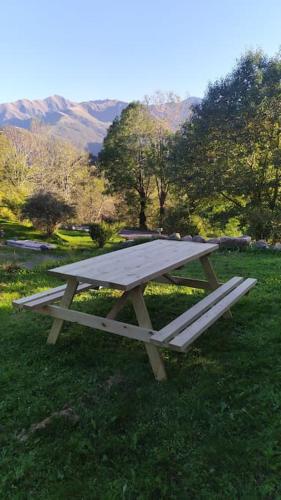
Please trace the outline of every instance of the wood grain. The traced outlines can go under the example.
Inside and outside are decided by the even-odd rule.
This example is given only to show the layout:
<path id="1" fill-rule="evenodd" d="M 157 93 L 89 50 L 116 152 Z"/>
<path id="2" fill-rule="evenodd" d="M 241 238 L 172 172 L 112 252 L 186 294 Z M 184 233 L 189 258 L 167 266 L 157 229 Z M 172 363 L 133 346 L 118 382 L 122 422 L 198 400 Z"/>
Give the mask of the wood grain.
<path id="1" fill-rule="evenodd" d="M 171 347 L 181 351 L 185 351 L 193 341 L 203 333 L 207 329 L 233 305 L 244 295 L 250 291 L 255 285 L 257 280 L 249 278 L 247 279 L 221 300 L 203 315 L 168 343 Z"/>
<path id="2" fill-rule="evenodd" d="M 200 257 L 209 254 L 217 249 L 219 245 L 176 241 L 168 240 L 158 240 L 151 242 L 120 250 L 95 257 L 56 268 L 49 271 L 54 274 L 65 278 L 74 277 L 79 281 L 123 290 L 129 290 L 154 278 Z"/>
<path id="3" fill-rule="evenodd" d="M 179 316 L 165 327 L 151 337 L 151 342 L 159 345 L 167 342 L 174 336 L 181 331 L 187 326 L 201 316 L 205 312 L 209 309 L 217 302 L 226 295 L 244 280 L 242 277 L 234 277 L 213 292 L 204 298 L 192 307 Z"/>

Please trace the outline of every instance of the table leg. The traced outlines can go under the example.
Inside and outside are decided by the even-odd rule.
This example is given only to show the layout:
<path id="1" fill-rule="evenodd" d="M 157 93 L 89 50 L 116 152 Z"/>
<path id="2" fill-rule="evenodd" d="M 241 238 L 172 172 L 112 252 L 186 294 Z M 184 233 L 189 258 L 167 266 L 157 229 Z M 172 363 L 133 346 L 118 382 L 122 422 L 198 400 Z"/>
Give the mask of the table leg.
<path id="1" fill-rule="evenodd" d="M 200 259 L 204 272 L 209 283 L 211 289 L 213 290 L 217 289 L 220 285 L 213 268 L 209 260 L 208 256 L 204 256 L 200 258 Z M 222 316 L 226 319 L 228 319 L 232 318 L 232 314 L 230 310 L 229 310 Z"/>
<path id="2" fill-rule="evenodd" d="M 119 312 L 121 311 L 128 301 L 130 297 L 130 292 L 124 292 L 121 297 L 119 297 L 109 312 L 106 317 L 109 319 L 115 319 Z"/>
<path id="3" fill-rule="evenodd" d="M 138 322 L 139 326 L 142 326 L 148 328 L 152 328 L 150 317 L 144 300 L 142 287 L 138 287 L 131 291 L 130 295 Z M 149 359 L 155 378 L 159 381 L 163 381 L 167 379 L 167 377 L 163 360 L 158 348 L 151 344 L 145 343 L 146 352 L 147 352 Z"/>
<path id="4" fill-rule="evenodd" d="M 67 285 L 63 296 L 60 303 L 60 306 L 67 309 L 69 308 L 72 302 L 74 296 L 76 292 L 78 286 L 78 282 L 76 279 L 72 278 L 67 281 Z M 48 337 L 47 342 L 49 344 L 55 344 L 63 325 L 64 321 L 60 319 L 55 319 Z"/>

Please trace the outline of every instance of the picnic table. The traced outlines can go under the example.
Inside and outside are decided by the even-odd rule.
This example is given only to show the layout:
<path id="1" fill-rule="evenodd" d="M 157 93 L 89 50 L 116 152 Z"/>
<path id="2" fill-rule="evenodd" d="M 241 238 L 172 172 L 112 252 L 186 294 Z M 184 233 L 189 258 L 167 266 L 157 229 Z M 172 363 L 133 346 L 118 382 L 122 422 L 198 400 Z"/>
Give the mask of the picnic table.
<path id="1" fill-rule="evenodd" d="M 51 269 L 50 273 L 59 277 L 66 281 L 64 285 L 27 297 L 15 300 L 13 304 L 17 307 L 34 310 L 39 313 L 48 315 L 55 318 L 47 340 L 50 345 L 55 343 L 61 331 L 64 321 L 72 322 L 144 342 L 145 348 L 156 379 L 161 381 L 167 378 L 163 360 L 158 347 L 162 347 L 185 352 L 195 340 L 199 336 L 221 316 L 227 318 L 231 317 L 230 308 L 257 283 L 253 278 L 233 277 L 224 284 L 219 283 L 209 259 L 210 254 L 218 249 L 218 245 L 214 244 L 164 240 L 153 241 Z M 158 331 L 153 328 L 144 298 L 145 287 L 151 281 L 208 290 L 210 293 L 192 307 L 173 320 L 166 326 Z M 102 317 L 70 309 L 75 294 L 91 289 L 98 290 L 102 287 L 120 290 L 121 294 L 106 317 Z M 204 280 L 175 276 L 170 273 L 186 264 L 196 260 L 200 262 L 207 280 Z M 131 301 L 138 321 L 138 326 L 118 321 L 115 318 L 128 301 Z"/>

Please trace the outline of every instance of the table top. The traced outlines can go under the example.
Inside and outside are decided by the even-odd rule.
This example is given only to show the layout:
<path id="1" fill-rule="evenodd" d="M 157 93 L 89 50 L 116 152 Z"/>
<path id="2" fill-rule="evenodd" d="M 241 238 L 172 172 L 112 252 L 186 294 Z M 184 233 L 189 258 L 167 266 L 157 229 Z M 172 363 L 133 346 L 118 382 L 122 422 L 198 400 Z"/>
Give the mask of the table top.
<path id="1" fill-rule="evenodd" d="M 49 271 L 54 274 L 67 279 L 73 277 L 82 282 L 87 283 L 91 283 L 95 285 L 124 290 L 129 290 L 141 284 L 149 281 L 193 260 L 195 260 L 218 249 L 218 245 L 214 244 L 169 240 L 156 240 L 151 242 L 145 243 L 105 254 L 55 268 Z"/>

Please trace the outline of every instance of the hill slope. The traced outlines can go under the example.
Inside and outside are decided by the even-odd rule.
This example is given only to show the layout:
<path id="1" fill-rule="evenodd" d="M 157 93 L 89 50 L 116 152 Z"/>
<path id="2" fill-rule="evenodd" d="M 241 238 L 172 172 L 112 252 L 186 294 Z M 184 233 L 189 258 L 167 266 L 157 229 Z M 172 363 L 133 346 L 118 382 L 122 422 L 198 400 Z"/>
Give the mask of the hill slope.
<path id="1" fill-rule="evenodd" d="M 72 143 L 77 147 L 81 149 L 86 149 L 94 154 L 98 153 L 100 149 L 108 128 L 116 116 L 119 116 L 128 103 L 116 100 L 94 100 L 78 103 L 66 99 L 60 96 L 55 95 L 42 100 L 32 100 L 23 99 L 12 103 L 0 104 L 0 127 L 11 126 L 15 126 L 27 129 L 31 129 L 35 128 L 41 131 L 68 141 Z M 195 97 L 191 97 L 183 101 L 167 103 L 160 105 L 150 105 L 150 111 L 153 116 L 164 119 L 168 122 L 172 129 L 176 129 L 182 122 L 190 117 L 192 105 L 199 103 L 200 99 Z"/>

